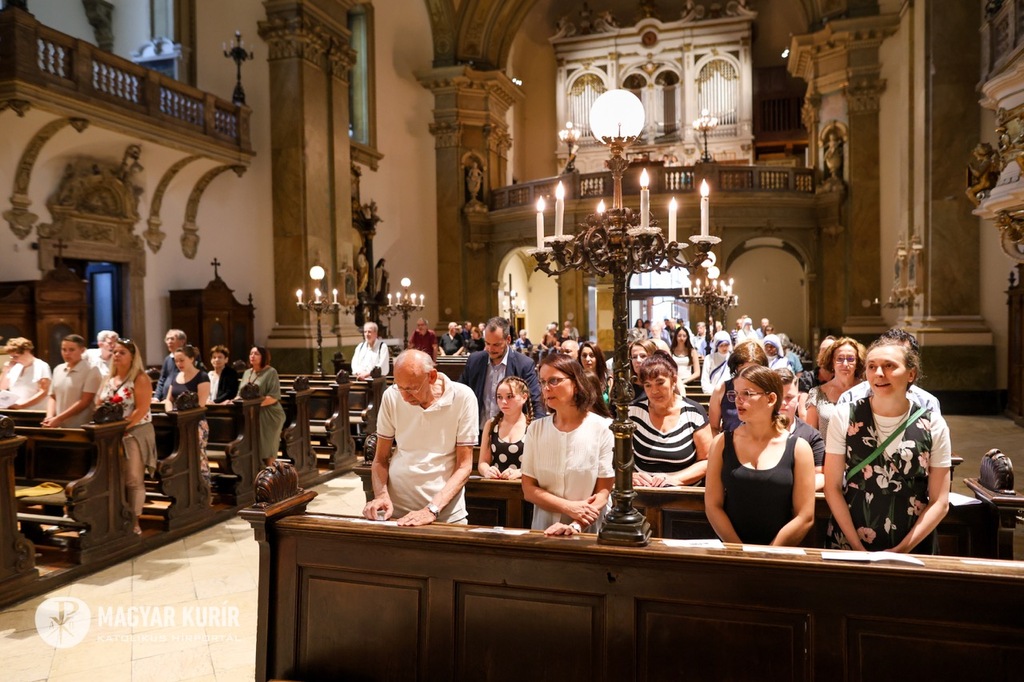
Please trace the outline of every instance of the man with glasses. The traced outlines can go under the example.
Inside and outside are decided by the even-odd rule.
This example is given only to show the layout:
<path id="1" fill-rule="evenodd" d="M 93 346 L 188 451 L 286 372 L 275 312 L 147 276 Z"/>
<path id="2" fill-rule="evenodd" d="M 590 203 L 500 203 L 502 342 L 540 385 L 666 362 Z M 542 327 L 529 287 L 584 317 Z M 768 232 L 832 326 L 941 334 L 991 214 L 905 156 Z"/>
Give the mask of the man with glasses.
<path id="1" fill-rule="evenodd" d="M 386 376 L 390 368 L 390 354 L 386 344 L 378 336 L 378 325 L 370 320 L 363 325 L 364 341 L 357 345 L 352 358 L 351 366 L 353 375 L 360 380 L 366 380 L 370 378 L 374 369 L 380 369 L 380 376 Z"/>
<path id="2" fill-rule="evenodd" d="M 118 337 L 118 333 L 111 330 L 102 330 L 96 335 L 97 348 L 86 350 L 83 357 L 89 364 L 97 369 L 102 377 L 108 377 L 110 370 L 110 364 L 115 343 Z"/>
<path id="3" fill-rule="evenodd" d="M 907 397 L 920 407 L 926 407 L 935 414 L 941 415 L 939 402 L 936 397 L 913 383 L 908 388 Z M 879 339 L 892 339 L 900 342 L 908 349 L 920 354 L 917 338 L 911 333 L 901 328 L 893 327 L 882 334 Z M 836 405 L 847 404 L 869 397 L 872 393 L 869 381 L 866 379 L 858 384 L 841 394 L 837 401 Z"/>
<path id="4" fill-rule="evenodd" d="M 397 356 L 394 367 L 394 384 L 384 392 L 378 416 L 376 456 L 372 466 L 373 499 L 364 506 L 364 517 L 373 520 L 386 520 L 395 516 L 399 525 L 425 525 L 438 521 L 448 523 L 466 523 L 468 517 L 464 497 L 464 486 L 472 470 L 474 445 L 478 436 L 478 406 L 471 390 L 438 373 L 429 355 L 410 348 Z M 398 447 L 391 455 L 394 442 Z"/>
<path id="5" fill-rule="evenodd" d="M 486 324 L 484 331 L 485 350 L 471 353 L 459 381 L 472 389 L 480 406 L 479 423 L 482 425 L 498 414 L 499 410 L 495 397 L 497 386 L 506 376 L 516 376 L 522 378 L 529 388 L 534 409 L 534 417 L 538 418 L 546 414 L 533 361 L 524 354 L 511 352 L 510 345 L 509 322 L 501 317 L 492 317 Z"/>

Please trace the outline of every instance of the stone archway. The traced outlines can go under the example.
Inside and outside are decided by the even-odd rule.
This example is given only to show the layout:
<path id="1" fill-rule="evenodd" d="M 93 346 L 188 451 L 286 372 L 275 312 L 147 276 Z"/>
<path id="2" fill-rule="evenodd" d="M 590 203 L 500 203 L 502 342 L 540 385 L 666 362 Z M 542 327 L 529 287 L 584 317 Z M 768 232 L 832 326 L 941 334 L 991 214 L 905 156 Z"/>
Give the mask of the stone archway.
<path id="1" fill-rule="evenodd" d="M 734 290 L 739 297 L 739 305 L 727 314 L 727 328 L 731 329 L 739 315 L 748 314 L 757 326 L 762 316 L 770 319 L 776 331 L 786 333 L 794 343 L 806 347 L 810 342 L 810 283 L 807 276 L 807 266 L 800 253 L 790 245 L 775 239 L 752 239 L 730 252 L 723 270 L 728 278 L 734 278 Z"/>

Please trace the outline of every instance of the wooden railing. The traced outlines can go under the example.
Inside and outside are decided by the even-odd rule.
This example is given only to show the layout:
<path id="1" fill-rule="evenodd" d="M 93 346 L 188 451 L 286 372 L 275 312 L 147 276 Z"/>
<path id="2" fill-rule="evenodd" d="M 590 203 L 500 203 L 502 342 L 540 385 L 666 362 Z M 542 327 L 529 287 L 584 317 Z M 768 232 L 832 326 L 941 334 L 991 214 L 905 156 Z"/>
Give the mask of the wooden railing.
<path id="1" fill-rule="evenodd" d="M 250 110 L 172 79 L 41 24 L 30 13 L 8 6 L 0 14 L 0 99 L 23 98 L 31 102 L 55 103 L 70 98 L 78 105 L 98 104 L 101 109 L 128 116 L 134 125 L 166 130 L 174 129 L 200 142 L 211 142 L 231 153 L 235 161 L 239 154 L 252 155 L 248 120 Z"/>
<path id="2" fill-rule="evenodd" d="M 633 165 L 626 172 L 623 182 L 638 187 L 637 175 L 646 167 L 650 178 L 651 194 L 696 192 L 700 178 L 706 178 L 714 191 L 723 192 L 763 192 L 813 194 L 816 188 L 815 171 L 809 168 L 785 168 L 774 166 L 732 166 L 709 164 L 702 166 L 664 166 L 653 164 L 647 166 Z M 606 172 L 582 174 L 575 173 L 507 186 L 493 190 L 491 209 L 497 210 L 534 205 L 539 197 L 551 198 L 559 181 L 564 185 L 567 199 L 611 198 L 613 192 L 611 172 Z"/>
<path id="3" fill-rule="evenodd" d="M 985 21 L 982 25 L 982 72 L 983 80 L 992 76 L 1002 68 L 1018 51 L 1024 42 L 1024 0 L 995 0 L 987 5 Z"/>

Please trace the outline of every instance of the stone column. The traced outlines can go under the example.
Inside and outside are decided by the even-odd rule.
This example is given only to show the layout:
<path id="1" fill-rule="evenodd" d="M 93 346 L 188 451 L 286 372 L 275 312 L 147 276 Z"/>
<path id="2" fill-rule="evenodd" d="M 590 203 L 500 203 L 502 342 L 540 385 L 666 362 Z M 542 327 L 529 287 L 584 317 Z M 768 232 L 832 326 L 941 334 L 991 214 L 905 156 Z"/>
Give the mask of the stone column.
<path id="1" fill-rule="evenodd" d="M 491 287 L 483 284 L 495 280 L 495 273 L 485 269 L 495 259 L 480 237 L 492 187 L 504 185 L 510 143 L 506 115 L 513 104 L 522 101 L 523 95 L 504 73 L 499 71 L 481 71 L 465 66 L 448 66 L 417 73 L 420 83 L 435 95 L 434 119 L 429 129 L 435 137 L 437 192 L 437 215 L 439 311 L 450 309 L 452 319 L 484 320 L 497 313 L 496 298 Z M 474 163 L 482 166 L 483 182 L 478 193 L 472 196 L 467 173 Z"/>
<path id="2" fill-rule="evenodd" d="M 312 316 L 296 308 L 295 289 L 311 290 L 314 285 L 307 273 L 314 263 L 323 266 L 327 273 L 326 288 L 340 287 L 338 271 L 341 264 L 351 262 L 350 148 L 348 137 L 347 69 L 352 62 L 346 12 L 353 2 L 320 0 L 264 0 L 267 20 L 259 22 L 259 34 L 267 44 L 270 81 L 271 107 L 270 113 L 273 210 L 275 304 L 272 313 L 276 322 L 267 345 L 280 350 L 274 354 L 274 364 L 283 372 L 311 371 L 315 346 L 315 323 Z M 331 332 L 337 319 L 329 314 L 321 321 L 327 333 L 324 354 L 329 358 L 338 344 Z M 348 249 L 347 258 L 339 258 L 339 252 Z"/>

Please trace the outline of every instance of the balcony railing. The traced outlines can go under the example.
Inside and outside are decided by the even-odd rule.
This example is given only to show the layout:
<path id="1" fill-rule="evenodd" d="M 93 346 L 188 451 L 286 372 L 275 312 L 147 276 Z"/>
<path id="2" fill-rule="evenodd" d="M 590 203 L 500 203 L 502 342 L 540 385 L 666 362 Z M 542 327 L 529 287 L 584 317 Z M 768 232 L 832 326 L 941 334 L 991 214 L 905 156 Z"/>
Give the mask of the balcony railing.
<path id="1" fill-rule="evenodd" d="M 0 11 L 0 99 L 20 99 L 68 115 L 106 119 L 108 123 L 165 144 L 176 143 L 193 151 L 205 145 L 207 154 L 237 163 L 252 155 L 248 121 L 250 110 L 172 79 L 41 24 L 31 14 L 12 7 Z"/>
<path id="2" fill-rule="evenodd" d="M 705 177 L 714 190 L 720 192 L 761 192 L 813 194 L 816 188 L 814 170 L 809 168 L 782 168 L 774 166 L 724 166 L 709 164 L 702 167 L 677 167 L 653 165 L 646 166 L 650 179 L 651 193 L 688 193 L 697 191 L 700 178 Z M 549 202 L 559 181 L 563 182 L 567 199 L 610 199 L 613 193 L 611 172 L 571 174 L 503 187 L 493 190 L 491 208 L 497 210 L 534 205 L 540 196 Z M 623 179 L 624 188 L 632 187 L 634 194 L 639 192 L 639 175 L 644 166 L 634 165 L 627 170 Z"/>
<path id="3" fill-rule="evenodd" d="M 995 0 L 987 5 L 985 21 L 982 27 L 982 73 L 985 80 L 994 75 L 1015 57 L 1024 45 L 1024 0 Z"/>

